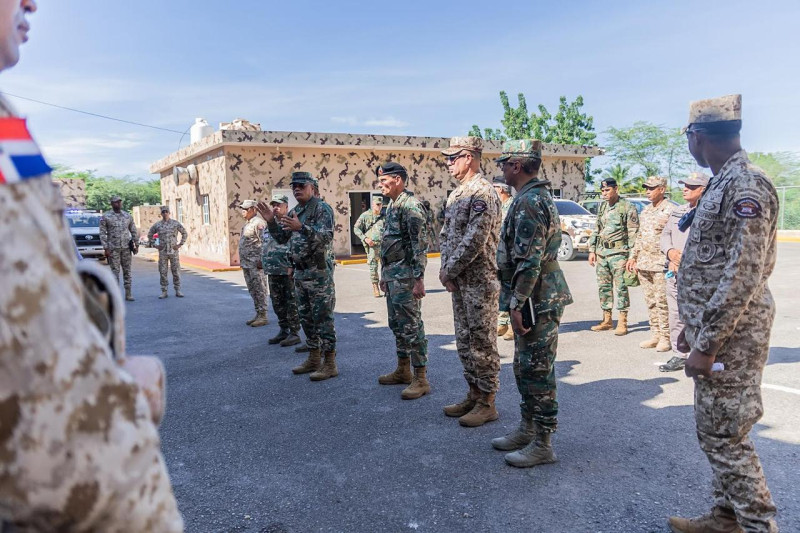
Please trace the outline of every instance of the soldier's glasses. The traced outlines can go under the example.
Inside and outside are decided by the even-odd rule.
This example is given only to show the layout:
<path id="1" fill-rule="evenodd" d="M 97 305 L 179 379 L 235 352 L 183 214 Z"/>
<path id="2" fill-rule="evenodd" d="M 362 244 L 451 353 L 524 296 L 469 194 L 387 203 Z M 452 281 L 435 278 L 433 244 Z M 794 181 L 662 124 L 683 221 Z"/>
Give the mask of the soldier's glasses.
<path id="1" fill-rule="evenodd" d="M 464 153 L 456 155 L 448 156 L 445 159 L 448 165 L 453 164 L 459 159 L 469 154 Z"/>

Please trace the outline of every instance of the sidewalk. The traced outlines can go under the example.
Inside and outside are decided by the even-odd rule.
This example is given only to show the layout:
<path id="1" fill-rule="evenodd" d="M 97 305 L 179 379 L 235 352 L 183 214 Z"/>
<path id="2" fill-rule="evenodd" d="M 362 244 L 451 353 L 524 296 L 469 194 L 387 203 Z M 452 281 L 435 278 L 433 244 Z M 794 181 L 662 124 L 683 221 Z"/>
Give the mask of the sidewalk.
<path id="1" fill-rule="evenodd" d="M 182 267 L 212 272 L 223 272 L 236 271 L 240 270 L 240 266 L 231 266 L 216 262 L 180 255 L 180 262 Z M 344 265 L 367 264 L 366 256 L 360 255 L 335 260 L 339 264 Z M 153 262 L 158 262 L 158 252 L 145 252 L 140 255 L 141 258 Z M 436 258 L 440 257 L 440 253 L 428 253 L 427 258 Z M 800 242 L 799 237 L 797 242 Z"/>

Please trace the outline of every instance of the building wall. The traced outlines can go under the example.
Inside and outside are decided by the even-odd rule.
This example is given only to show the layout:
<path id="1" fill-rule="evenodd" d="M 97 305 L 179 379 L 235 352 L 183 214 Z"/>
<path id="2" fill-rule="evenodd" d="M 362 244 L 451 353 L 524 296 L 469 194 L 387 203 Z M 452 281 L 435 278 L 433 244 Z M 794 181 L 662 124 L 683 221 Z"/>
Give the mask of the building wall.
<path id="1" fill-rule="evenodd" d="M 146 236 L 151 226 L 156 222 L 161 219 L 160 206 L 143 205 L 141 206 L 134 206 L 132 209 L 132 214 L 134 222 L 139 232 L 140 236 Z"/>
<path id="2" fill-rule="evenodd" d="M 66 179 L 53 179 L 53 183 L 59 187 L 61 195 L 65 203 L 68 208 L 83 208 L 86 204 L 86 198 L 85 181 L 80 179 L 64 178 Z"/>

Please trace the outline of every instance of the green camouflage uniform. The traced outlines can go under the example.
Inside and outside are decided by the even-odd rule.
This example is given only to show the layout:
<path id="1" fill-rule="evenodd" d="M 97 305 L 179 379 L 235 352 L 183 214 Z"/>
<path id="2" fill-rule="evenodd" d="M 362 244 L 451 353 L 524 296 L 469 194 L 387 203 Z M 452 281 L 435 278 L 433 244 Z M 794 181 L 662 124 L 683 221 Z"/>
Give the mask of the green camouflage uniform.
<path id="1" fill-rule="evenodd" d="M 511 326 L 509 311 L 500 311 L 498 317 L 498 326 Z M 513 201 L 513 197 L 511 197 L 501 204 L 501 212 L 502 218 L 501 223 L 501 227 L 504 222 L 509 211 L 511 205 Z M 503 282 L 501 280 L 501 292 L 503 288 L 502 286 Z"/>
<path id="2" fill-rule="evenodd" d="M 522 187 L 514 199 L 502 227 L 497 259 L 500 278 L 503 282 L 499 308 L 506 311 L 512 307 L 520 311 L 530 297 L 533 301 L 536 321 L 532 330 L 524 336 L 515 335 L 514 375 L 522 400 L 520 404 L 522 419 L 535 421 L 544 432 L 555 432 L 557 425 L 558 403 L 556 397 L 556 381 L 554 367 L 557 349 L 559 324 L 565 306 L 574 302 L 557 259 L 561 238 L 560 219 L 554 202 L 547 188 L 550 182 L 534 179 Z"/>
<path id="3" fill-rule="evenodd" d="M 307 345 L 311 350 L 336 351 L 336 336 L 334 324 L 335 288 L 333 274 L 332 245 L 334 224 L 332 208 L 318 197 L 313 197 L 304 205 L 297 205 L 288 214 L 294 213 L 303 226 L 300 231 L 294 232 L 283 230 L 275 218 L 268 223 L 269 232 L 279 244 L 289 244 L 289 257 L 293 270 L 294 284 L 300 320 L 307 340 Z"/>
<path id="4" fill-rule="evenodd" d="M 384 227 L 384 220 L 381 214 L 375 215 L 371 209 L 361 214 L 354 226 L 354 233 L 361 241 L 367 254 L 367 261 L 370 272 L 370 276 L 372 283 L 378 283 L 379 279 L 378 268 L 378 264 L 381 253 L 381 238 Z M 375 243 L 371 247 L 366 241 L 367 237 Z"/>
<path id="5" fill-rule="evenodd" d="M 590 253 L 595 253 L 597 257 L 596 272 L 600 302 L 602 310 L 612 310 L 614 298 L 613 292 L 616 288 L 617 309 L 626 312 L 630 305 L 628 289 L 623 279 L 625 271 L 625 264 L 635 243 L 639 226 L 639 219 L 637 211 L 633 204 L 620 197 L 612 207 L 606 202 L 602 203 L 598 212 L 597 225 L 589 239 Z"/>
<path id="6" fill-rule="evenodd" d="M 387 284 L 387 304 L 389 325 L 396 338 L 397 357 L 402 358 L 411 358 L 411 362 L 414 367 L 422 367 L 427 365 L 427 344 L 421 312 L 421 300 L 415 299 L 412 292 L 415 281 L 423 277 L 427 262 L 426 229 L 424 209 L 419 201 L 406 189 L 393 201 L 389 203 L 386 213 L 386 222 L 383 232 L 381 261 L 382 265 L 381 280 Z"/>
<path id="7" fill-rule="evenodd" d="M 300 328 L 300 323 L 292 277 L 288 274 L 291 267 L 289 256 L 289 244 L 280 244 L 270 233 L 268 229 L 263 232 L 262 257 L 263 272 L 268 278 L 269 290 L 274 312 L 277 316 L 281 330 L 296 335 Z"/>

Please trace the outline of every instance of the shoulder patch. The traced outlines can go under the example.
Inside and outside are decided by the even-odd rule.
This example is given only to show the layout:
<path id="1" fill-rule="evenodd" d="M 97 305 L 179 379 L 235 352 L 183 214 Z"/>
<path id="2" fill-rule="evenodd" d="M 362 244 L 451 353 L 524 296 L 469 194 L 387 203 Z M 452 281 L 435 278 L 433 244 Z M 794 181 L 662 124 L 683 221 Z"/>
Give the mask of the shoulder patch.
<path id="1" fill-rule="evenodd" d="M 486 202 L 482 200 L 477 200 L 472 203 L 472 210 L 479 213 L 483 212 L 487 210 L 488 206 Z"/>
<path id="2" fill-rule="evenodd" d="M 736 215 L 741 218 L 756 218 L 762 215 L 762 209 L 758 201 L 750 197 L 746 197 L 737 201 L 733 206 L 733 210 Z"/>

